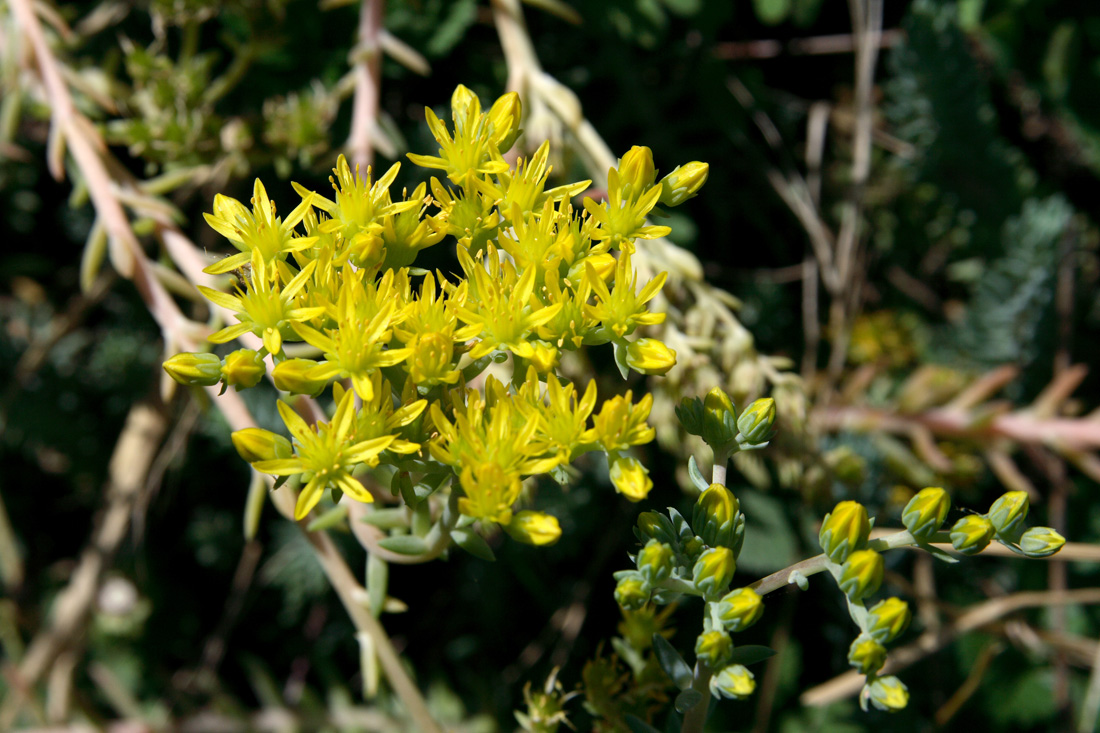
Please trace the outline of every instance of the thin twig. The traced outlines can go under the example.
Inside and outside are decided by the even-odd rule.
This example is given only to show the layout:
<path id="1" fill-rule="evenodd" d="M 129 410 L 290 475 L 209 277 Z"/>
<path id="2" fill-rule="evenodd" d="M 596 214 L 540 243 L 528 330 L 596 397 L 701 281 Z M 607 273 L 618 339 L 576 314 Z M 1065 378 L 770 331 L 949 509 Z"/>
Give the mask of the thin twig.
<path id="1" fill-rule="evenodd" d="M 365 169 L 371 165 L 373 159 L 372 132 L 376 124 L 380 94 L 381 54 L 380 35 L 382 27 L 384 0 L 361 0 L 358 30 L 358 43 L 354 52 L 356 56 L 354 67 L 355 89 L 353 100 L 351 129 L 347 145 L 352 163 Z"/>

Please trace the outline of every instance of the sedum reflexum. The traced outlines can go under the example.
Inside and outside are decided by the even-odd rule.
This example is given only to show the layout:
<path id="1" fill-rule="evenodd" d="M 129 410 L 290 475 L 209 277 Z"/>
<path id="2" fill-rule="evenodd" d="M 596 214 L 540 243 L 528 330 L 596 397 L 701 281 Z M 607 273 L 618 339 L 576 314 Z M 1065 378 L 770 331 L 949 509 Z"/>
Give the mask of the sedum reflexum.
<path id="1" fill-rule="evenodd" d="M 484 112 L 478 97 L 461 85 L 451 98 L 451 126 L 427 109 L 428 126 L 439 145 L 438 155 L 409 155 L 411 162 L 444 174 L 398 197 L 391 193 L 400 163 L 376 179 L 338 159 L 329 196 L 294 185 L 301 199 L 283 220 L 258 179 L 250 207 L 220 194 L 207 220 L 238 252 L 208 267 L 207 273 L 224 274 L 246 267 L 234 294 L 205 287 L 202 294 L 238 319 L 210 337 L 219 345 L 250 334 L 258 339 L 247 376 L 226 367 L 212 354 L 180 354 L 165 362 L 168 373 L 183 384 L 245 388 L 255 385 L 266 369 L 282 395 L 278 409 L 292 440 L 255 428 L 233 435 L 242 456 L 256 469 L 299 491 L 295 515 L 304 519 L 324 498 L 325 492 L 367 503 L 385 486 L 414 510 L 433 495 L 444 510 L 411 512 L 436 522 L 411 521 L 393 531 L 418 535 L 423 541 L 394 543 L 396 551 L 433 557 L 452 540 L 471 550 L 469 524 L 501 525 L 516 539 L 538 545 L 554 542 L 561 533 L 555 517 L 518 507 L 527 477 L 555 473 L 588 451 L 606 452 L 613 485 L 631 501 L 641 500 L 653 485 L 632 450 L 655 437 L 647 422 L 652 401 L 647 395 L 635 403 L 630 392 L 601 402 L 593 382 L 578 389 L 558 370 L 564 352 L 610 345 L 622 373 L 662 374 L 675 364 L 675 351 L 637 330 L 662 321 L 665 314 L 648 310 L 666 275 L 642 282 L 631 263 L 635 239 L 664 235 L 669 229 L 645 224 L 657 205 L 674 206 L 695 194 L 706 179 L 706 164 L 694 162 L 659 180 L 648 148 L 634 147 L 610 174 L 606 200 L 575 200 L 589 180 L 549 188 L 549 145 L 511 164 L 504 157 L 520 132 L 520 100 L 507 93 Z M 456 246 L 459 273 L 429 272 L 413 266 L 419 252 L 446 240 Z M 331 417 L 311 425 L 292 408 L 294 394 L 306 394 L 332 405 Z"/>

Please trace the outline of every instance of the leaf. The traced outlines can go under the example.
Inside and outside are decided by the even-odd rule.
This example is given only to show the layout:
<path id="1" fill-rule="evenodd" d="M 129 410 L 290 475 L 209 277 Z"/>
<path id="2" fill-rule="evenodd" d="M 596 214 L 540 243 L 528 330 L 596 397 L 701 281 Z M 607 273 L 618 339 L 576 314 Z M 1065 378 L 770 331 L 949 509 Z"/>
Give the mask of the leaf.
<path id="1" fill-rule="evenodd" d="M 685 714 L 701 702 L 703 701 L 703 694 L 693 688 L 688 688 L 677 695 L 674 705 L 677 712 L 681 714 Z"/>
<path id="2" fill-rule="evenodd" d="M 791 9 L 791 0 L 753 0 L 753 4 L 757 17 L 761 23 L 768 25 L 775 25 L 784 21 L 790 13 Z"/>
<path id="3" fill-rule="evenodd" d="M 741 664 L 746 666 L 754 664 L 774 656 L 777 652 L 769 647 L 758 645 L 746 645 L 736 647 L 733 651 L 728 664 Z"/>
<path id="4" fill-rule="evenodd" d="M 959 559 L 945 551 L 932 545 L 924 544 L 919 544 L 920 547 L 928 552 L 936 559 L 951 564 L 955 564 L 959 562 Z"/>
<path id="5" fill-rule="evenodd" d="M 701 491 L 706 490 L 710 484 L 702 474 L 694 456 L 690 456 L 688 465 L 689 475 L 694 485 Z"/>
<path id="6" fill-rule="evenodd" d="M 343 525 L 348 513 L 348 506 L 339 503 L 338 505 L 326 511 L 308 524 L 307 529 L 312 532 L 332 528 Z"/>
<path id="7" fill-rule="evenodd" d="M 489 562 L 493 562 L 496 560 L 495 555 L 486 541 L 476 531 L 456 529 L 451 532 L 451 537 L 459 547 L 474 556 Z"/>
<path id="8" fill-rule="evenodd" d="M 653 648 L 661 667 L 679 689 L 684 690 L 691 686 L 693 678 L 692 670 L 667 639 L 659 634 L 653 634 Z"/>
<path id="9" fill-rule="evenodd" d="M 379 541 L 379 546 L 385 549 L 399 554 L 408 555 L 419 555 L 427 553 L 429 549 L 428 545 L 422 538 L 411 535 L 400 535 L 386 538 Z"/>
<path id="10" fill-rule="evenodd" d="M 627 379 L 629 372 L 629 368 L 627 361 L 628 348 L 626 343 L 621 341 L 613 341 L 614 359 L 615 363 L 618 368 L 623 379 Z"/>

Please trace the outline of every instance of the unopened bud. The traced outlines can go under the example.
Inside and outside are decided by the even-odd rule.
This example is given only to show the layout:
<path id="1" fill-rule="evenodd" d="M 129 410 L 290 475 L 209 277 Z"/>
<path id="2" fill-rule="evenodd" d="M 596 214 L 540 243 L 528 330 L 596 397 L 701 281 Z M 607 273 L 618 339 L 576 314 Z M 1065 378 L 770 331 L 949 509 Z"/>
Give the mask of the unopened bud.
<path id="1" fill-rule="evenodd" d="M 266 366 L 264 360 L 257 351 L 250 349 L 240 349 L 227 355 L 221 370 L 227 385 L 235 387 L 237 391 L 256 386 L 262 379 L 266 373 Z"/>
<path id="2" fill-rule="evenodd" d="M 519 95 L 515 92 L 509 92 L 496 100 L 490 109 L 488 115 L 493 130 L 490 138 L 496 145 L 501 154 L 508 152 L 521 132 L 520 126 L 522 114 L 522 105 Z"/>
<path id="3" fill-rule="evenodd" d="M 739 501 L 725 486 L 716 483 L 711 485 L 700 494 L 693 509 L 692 526 L 708 546 L 725 546 L 733 549 L 733 536 L 739 513 Z"/>
<path id="4" fill-rule="evenodd" d="M 463 120 L 469 113 L 472 104 L 475 116 L 480 114 L 480 101 L 477 95 L 460 83 L 452 94 L 451 103 L 452 112 L 455 118 L 456 124 L 461 124 L 458 120 Z"/>
<path id="5" fill-rule="evenodd" d="M 692 573 L 694 586 L 708 599 L 715 598 L 725 591 L 733 577 L 736 567 L 735 559 L 731 549 L 724 547 L 713 547 L 702 552 L 694 564 Z"/>
<path id="6" fill-rule="evenodd" d="M 755 689 L 754 674 L 741 664 L 734 664 L 726 667 L 711 678 L 709 685 L 711 693 L 714 697 L 724 697 L 728 699 L 743 699 L 751 695 Z"/>
<path id="7" fill-rule="evenodd" d="M 724 596 L 719 603 L 718 614 L 722 621 L 724 628 L 732 633 L 743 631 L 757 622 L 763 613 L 763 599 L 754 589 L 746 587 L 734 590 Z"/>
<path id="8" fill-rule="evenodd" d="M 647 147 L 641 146 L 633 146 L 619 161 L 618 172 L 621 186 L 630 185 L 632 194 L 636 195 L 653 184 L 656 179 L 656 171 L 651 150 Z"/>
<path id="9" fill-rule="evenodd" d="M 848 662 L 862 674 L 867 675 L 878 671 L 885 663 L 887 651 L 881 644 L 868 634 L 861 634 L 850 646 L 848 656 Z"/>
<path id="10" fill-rule="evenodd" d="M 1019 544 L 1022 551 L 1030 557 L 1035 558 L 1049 557 L 1059 551 L 1065 543 L 1065 538 L 1052 528 L 1048 527 L 1034 527 L 1027 530 L 1022 534 Z"/>
<path id="11" fill-rule="evenodd" d="M 551 545 L 558 541 L 561 535 L 561 530 L 557 517 L 541 512 L 525 510 L 514 514 L 510 522 L 504 526 L 505 530 L 513 539 L 530 545 L 541 546 Z"/>
<path id="12" fill-rule="evenodd" d="M 871 683 L 863 688 L 861 695 L 861 702 L 865 707 L 867 699 L 877 709 L 888 712 L 896 712 L 905 708 L 908 704 L 909 696 L 907 688 L 896 676 L 878 677 Z"/>
<path id="13" fill-rule="evenodd" d="M 869 625 L 868 632 L 880 643 L 886 643 L 895 639 L 906 629 L 911 619 L 911 613 L 906 602 L 893 596 L 880 602 L 869 610 Z"/>
<path id="14" fill-rule="evenodd" d="M 650 597 L 650 589 L 640 574 L 630 572 L 625 574 L 618 581 L 614 593 L 615 599 L 619 606 L 626 610 L 637 610 L 643 607 Z"/>
<path id="15" fill-rule="evenodd" d="M 652 539 L 675 547 L 678 543 L 678 536 L 670 518 L 658 512 L 641 512 L 636 523 L 635 534 L 641 542 L 645 543 Z"/>
<path id="16" fill-rule="evenodd" d="M 695 652 L 697 660 L 712 669 L 718 669 L 728 660 L 733 650 L 733 641 L 726 632 L 719 630 L 703 632 L 696 639 Z"/>
<path id="17" fill-rule="evenodd" d="M 981 515 L 972 514 L 959 519 L 952 528 L 950 534 L 950 540 L 955 550 L 966 555 L 978 554 L 988 546 L 994 534 L 994 528 L 989 519 Z"/>
<path id="18" fill-rule="evenodd" d="M 738 442 L 754 446 L 760 446 L 767 443 L 775 433 L 774 426 L 776 415 L 775 401 L 771 398 L 763 398 L 755 401 L 738 417 L 737 426 L 739 431 Z"/>
<path id="19" fill-rule="evenodd" d="M 660 196 L 659 203 L 666 206 L 675 207 L 694 197 L 706 182 L 709 174 L 709 165 L 702 162 L 694 161 L 678 167 L 661 180 L 662 191 Z"/>
<path id="20" fill-rule="evenodd" d="M 1023 530 L 1023 523 L 1028 513 L 1029 507 L 1029 497 L 1025 491 L 1010 491 L 998 498 L 991 507 L 987 515 L 998 536 L 1013 543 Z"/>
<path id="21" fill-rule="evenodd" d="M 884 562 L 882 556 L 874 550 L 868 549 L 853 552 L 843 566 L 838 583 L 842 591 L 853 601 L 861 600 L 874 594 L 880 586 L 884 575 Z"/>
<path id="22" fill-rule="evenodd" d="M 657 339 L 641 338 L 628 344 L 626 361 L 628 366 L 636 372 L 649 375 L 665 375 L 676 363 L 676 352 Z"/>
<path id="23" fill-rule="evenodd" d="M 826 515 L 819 533 L 820 546 L 831 561 L 838 564 L 845 562 L 852 552 L 862 549 L 866 544 L 870 535 L 870 525 L 867 512 L 863 505 L 854 501 L 844 501 L 837 504 L 833 511 Z"/>
<path id="24" fill-rule="evenodd" d="M 261 428 L 247 428 L 231 433 L 231 439 L 240 456 L 248 463 L 277 459 L 290 458 L 293 452 L 291 442 L 285 437 Z"/>
<path id="25" fill-rule="evenodd" d="M 916 539 L 923 542 L 929 541 L 939 529 L 946 517 L 951 505 L 950 498 L 944 489 L 937 487 L 927 487 L 918 492 L 907 504 L 902 513 L 903 524 Z"/>
<path id="26" fill-rule="evenodd" d="M 726 392 L 719 387 L 714 387 L 708 392 L 703 401 L 703 421 L 701 438 L 716 451 L 721 452 L 728 450 L 733 444 L 737 434 L 737 417 L 735 407 Z"/>
<path id="27" fill-rule="evenodd" d="M 277 389 L 294 394 L 304 394 L 314 396 L 320 393 L 327 383 L 327 379 L 310 378 L 309 373 L 317 367 L 319 363 L 306 359 L 294 358 L 277 363 L 272 372 L 273 380 Z"/>
<path id="28" fill-rule="evenodd" d="M 218 384 L 221 379 L 221 360 L 217 355 L 210 353 L 181 353 L 173 356 L 164 362 L 163 367 L 168 374 L 178 383 L 189 386 L 212 386 Z"/>
<path id="29" fill-rule="evenodd" d="M 637 566 L 639 571 L 648 583 L 652 585 L 669 577 L 673 568 L 674 556 L 672 548 L 668 545 L 651 539 L 637 555 Z"/>
<path id="30" fill-rule="evenodd" d="M 610 470 L 610 477 L 615 489 L 629 500 L 636 502 L 644 499 L 652 488 L 653 484 L 648 475 L 648 471 L 637 459 L 630 457 L 619 457 L 613 460 Z"/>

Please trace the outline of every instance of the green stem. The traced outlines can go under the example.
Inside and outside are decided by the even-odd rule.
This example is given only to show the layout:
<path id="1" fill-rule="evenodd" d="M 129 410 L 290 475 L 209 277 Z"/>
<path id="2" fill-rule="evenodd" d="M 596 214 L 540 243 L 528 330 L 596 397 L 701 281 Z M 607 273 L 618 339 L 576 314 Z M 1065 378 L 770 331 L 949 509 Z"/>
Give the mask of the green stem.
<path id="1" fill-rule="evenodd" d="M 692 688 L 704 697 L 694 707 L 689 710 L 684 719 L 681 729 L 681 733 L 702 733 L 710 707 L 711 697 L 709 689 L 709 683 L 713 673 L 709 667 L 698 661 L 695 666 Z"/>
<path id="2" fill-rule="evenodd" d="M 727 478 L 727 466 L 730 456 L 730 452 L 723 450 L 714 450 L 714 463 L 712 471 L 712 483 L 716 483 L 725 486 Z"/>

